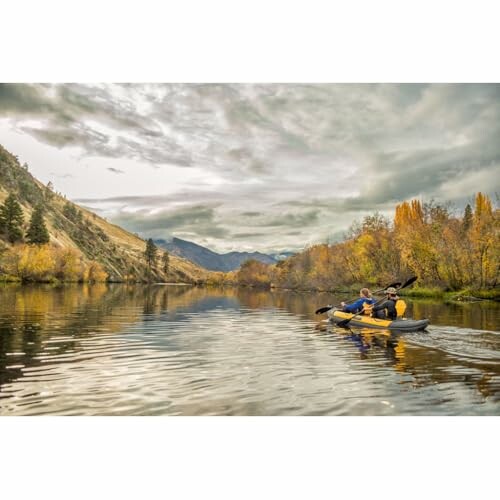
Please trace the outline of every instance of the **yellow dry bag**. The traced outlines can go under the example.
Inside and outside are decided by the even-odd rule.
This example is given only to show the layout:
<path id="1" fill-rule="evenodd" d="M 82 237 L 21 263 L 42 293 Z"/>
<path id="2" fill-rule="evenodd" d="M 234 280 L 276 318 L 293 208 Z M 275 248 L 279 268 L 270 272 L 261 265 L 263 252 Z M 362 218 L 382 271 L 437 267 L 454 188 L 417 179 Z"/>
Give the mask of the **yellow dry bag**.
<path id="1" fill-rule="evenodd" d="M 396 306 L 397 316 L 398 318 L 402 318 L 405 312 L 407 307 L 405 302 L 401 299 L 399 299 L 396 301 L 395 308 Z"/>

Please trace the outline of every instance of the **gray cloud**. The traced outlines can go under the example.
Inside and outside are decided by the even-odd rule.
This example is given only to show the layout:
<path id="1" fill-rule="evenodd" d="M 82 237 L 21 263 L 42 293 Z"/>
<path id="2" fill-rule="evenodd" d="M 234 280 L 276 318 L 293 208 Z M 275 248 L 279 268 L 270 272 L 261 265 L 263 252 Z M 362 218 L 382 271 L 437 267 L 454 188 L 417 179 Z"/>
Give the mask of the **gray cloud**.
<path id="1" fill-rule="evenodd" d="M 79 201 L 107 213 L 108 218 L 146 236 L 160 234 L 188 235 L 210 243 L 218 250 L 230 250 L 233 238 L 261 250 L 291 247 L 341 234 L 354 219 L 377 210 L 390 216 L 396 203 L 411 197 L 448 199 L 458 204 L 479 189 L 492 195 L 500 189 L 500 84 L 229 84 L 27 85 L 0 84 L 0 116 L 7 116 L 17 129 L 57 148 L 78 147 L 82 155 L 136 160 L 141 165 L 194 167 L 207 176 L 186 184 L 166 195 L 116 196 L 94 199 L 83 193 Z M 125 174 L 120 179 L 122 186 L 128 181 Z"/>
<path id="2" fill-rule="evenodd" d="M 177 230 L 177 234 L 189 234 L 193 232 L 201 236 L 211 236 L 217 238 L 223 238 L 229 235 L 229 230 L 221 226 L 215 219 L 215 210 L 213 207 L 195 206 L 191 206 L 175 210 L 163 210 L 155 213 L 151 213 L 147 210 L 143 210 L 131 213 L 123 211 L 113 218 L 113 222 L 128 228 L 133 231 L 143 235 L 165 238 L 171 237 L 173 232 Z"/>
<path id="3" fill-rule="evenodd" d="M 241 215 L 245 217 L 256 217 L 264 214 L 261 212 L 254 212 L 250 211 L 248 212 L 242 212 Z"/>
<path id="4" fill-rule="evenodd" d="M 306 227 L 311 224 L 317 222 L 318 218 L 319 210 L 311 210 L 306 212 L 297 214 L 293 213 L 286 213 L 282 215 L 273 217 L 266 221 L 262 222 L 258 225 L 261 225 L 271 227 Z"/>
<path id="5" fill-rule="evenodd" d="M 251 232 L 247 233 L 234 233 L 230 234 L 231 238 L 240 239 L 246 239 L 260 237 L 266 236 L 266 233 L 260 232 Z"/>
<path id="6" fill-rule="evenodd" d="M 112 167 L 107 167 L 107 170 L 116 174 L 123 174 L 126 173 L 122 170 Z"/>
<path id="7" fill-rule="evenodd" d="M 0 86 L 0 112 L 3 114 L 11 114 L 17 116 L 25 114 L 30 116 L 49 113 L 53 111 L 52 107 L 45 97 L 41 85 L 15 84 L 2 83 Z"/>

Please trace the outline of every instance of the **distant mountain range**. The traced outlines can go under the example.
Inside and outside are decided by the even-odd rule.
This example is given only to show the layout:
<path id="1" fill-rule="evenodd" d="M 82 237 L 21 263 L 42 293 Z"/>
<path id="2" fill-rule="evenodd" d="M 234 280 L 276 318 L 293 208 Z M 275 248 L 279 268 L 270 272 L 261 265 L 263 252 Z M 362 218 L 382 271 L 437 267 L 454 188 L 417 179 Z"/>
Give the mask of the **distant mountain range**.
<path id="1" fill-rule="evenodd" d="M 182 257 L 208 270 L 227 272 L 238 269 L 242 263 L 250 259 L 254 259 L 267 264 L 274 264 L 279 261 L 292 255 L 289 251 L 278 254 L 265 254 L 258 252 L 232 252 L 221 254 L 215 252 L 195 243 L 174 237 L 171 241 L 160 239 L 155 240 L 155 244 L 160 247 L 177 256 Z"/>

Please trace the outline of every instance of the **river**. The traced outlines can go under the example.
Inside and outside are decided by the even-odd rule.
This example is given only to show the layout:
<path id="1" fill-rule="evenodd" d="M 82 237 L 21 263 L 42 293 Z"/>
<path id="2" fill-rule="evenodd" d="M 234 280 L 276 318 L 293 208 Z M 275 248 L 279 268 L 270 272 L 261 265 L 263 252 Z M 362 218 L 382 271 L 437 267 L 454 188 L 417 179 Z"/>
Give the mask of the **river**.
<path id="1" fill-rule="evenodd" d="M 392 335 L 385 331 L 343 329 L 323 324 L 313 311 L 322 306 L 350 298 L 320 293 L 301 293 L 289 291 L 260 291 L 232 288 L 224 290 L 186 286 L 98 285 L 1 285 L 0 290 L 0 415 L 500 415 L 500 304 L 486 301 L 472 304 L 450 303 L 432 299 L 407 299 L 409 317 L 432 319 L 428 331 Z"/>

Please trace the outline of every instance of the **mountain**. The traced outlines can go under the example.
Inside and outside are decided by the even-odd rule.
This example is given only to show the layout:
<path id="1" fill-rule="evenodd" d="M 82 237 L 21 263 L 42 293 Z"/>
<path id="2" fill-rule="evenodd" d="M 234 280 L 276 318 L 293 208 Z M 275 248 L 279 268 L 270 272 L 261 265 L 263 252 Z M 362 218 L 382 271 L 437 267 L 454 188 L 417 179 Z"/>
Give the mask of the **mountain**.
<path id="1" fill-rule="evenodd" d="M 124 281 L 127 277 L 142 281 L 150 279 L 144 256 L 146 242 L 139 237 L 109 222 L 88 210 L 71 202 L 59 193 L 54 192 L 50 186 L 45 186 L 31 175 L 26 164 L 21 166 L 17 158 L 0 145 L 0 205 L 11 194 L 15 195 L 22 208 L 24 219 L 23 233 L 26 233 L 30 218 L 35 206 L 42 205 L 44 209 L 44 219 L 50 235 L 50 244 L 54 247 L 73 249 L 80 255 L 84 263 L 97 262 L 103 266 L 110 281 Z M 202 282 L 208 278 L 210 273 L 181 257 L 171 255 L 168 275 L 162 272 L 159 260 L 152 278 L 158 281 L 187 282 L 191 283 Z M 0 255 L 12 246 L 0 233 Z"/>
<path id="2" fill-rule="evenodd" d="M 226 272 L 238 269 L 242 263 L 250 259 L 254 259 L 267 264 L 274 264 L 279 260 L 272 256 L 258 252 L 232 252 L 221 254 L 212 251 L 200 245 L 174 237 L 171 241 L 160 239 L 155 240 L 155 244 L 164 249 L 168 250 L 171 254 L 186 258 L 192 262 L 209 270 Z"/>
<path id="3" fill-rule="evenodd" d="M 291 257 L 296 254 L 294 252 L 286 251 L 282 251 L 284 252 L 269 254 L 275 261 L 287 260 L 286 259 L 290 257 Z"/>

